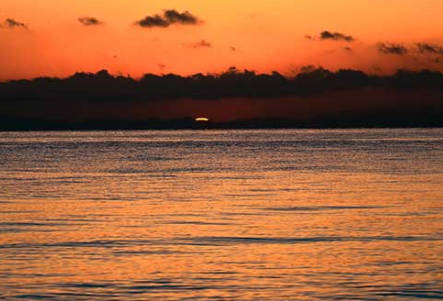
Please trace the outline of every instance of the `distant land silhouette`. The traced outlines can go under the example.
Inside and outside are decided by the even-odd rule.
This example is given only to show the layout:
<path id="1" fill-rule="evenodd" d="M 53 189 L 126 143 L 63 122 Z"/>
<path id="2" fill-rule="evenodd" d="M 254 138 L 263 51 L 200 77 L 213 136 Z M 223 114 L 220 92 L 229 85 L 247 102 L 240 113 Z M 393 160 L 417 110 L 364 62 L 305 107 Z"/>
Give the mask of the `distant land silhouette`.
<path id="1" fill-rule="evenodd" d="M 0 130 L 84 130 L 147 129 L 254 128 L 325 128 L 348 127 L 443 127 L 443 73 L 428 70 L 418 71 L 400 70 L 391 75 L 372 75 L 356 70 L 339 70 L 334 72 L 321 68 L 307 67 L 294 77 L 286 77 L 276 72 L 269 74 L 260 74 L 246 70 L 241 71 L 233 67 L 221 74 L 197 74 L 185 77 L 172 74 L 160 75 L 148 74 L 137 80 L 127 76 L 114 76 L 103 70 L 96 73 L 79 73 L 64 79 L 44 77 L 27 80 L 16 80 L 0 83 Z M 197 123 L 194 117 L 208 117 L 212 122 Z"/>

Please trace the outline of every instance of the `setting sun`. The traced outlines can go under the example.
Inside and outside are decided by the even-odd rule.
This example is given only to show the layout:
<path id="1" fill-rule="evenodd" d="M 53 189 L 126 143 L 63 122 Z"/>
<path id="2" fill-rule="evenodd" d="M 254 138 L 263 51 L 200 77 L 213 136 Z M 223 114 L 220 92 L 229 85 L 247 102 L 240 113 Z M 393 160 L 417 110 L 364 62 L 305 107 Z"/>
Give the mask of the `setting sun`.
<path id="1" fill-rule="evenodd" d="M 196 118 L 195 121 L 200 122 L 207 122 L 211 121 L 207 118 L 203 117 L 198 117 L 200 118 Z"/>

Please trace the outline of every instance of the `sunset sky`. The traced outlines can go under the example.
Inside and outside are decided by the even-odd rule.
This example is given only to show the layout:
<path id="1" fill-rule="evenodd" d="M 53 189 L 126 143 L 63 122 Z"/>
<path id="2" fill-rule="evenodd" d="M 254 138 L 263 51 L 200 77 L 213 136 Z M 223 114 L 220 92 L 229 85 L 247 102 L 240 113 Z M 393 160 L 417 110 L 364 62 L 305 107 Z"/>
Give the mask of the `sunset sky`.
<path id="1" fill-rule="evenodd" d="M 285 74 L 297 73 L 301 67 L 308 65 L 321 66 L 334 70 L 338 68 L 352 68 L 374 73 L 389 73 L 399 68 L 443 70 L 443 0 L 420 0 L 326 0 L 322 1 L 302 0 L 259 0 L 249 1 L 227 0 L 222 1 L 178 0 L 147 1 L 143 0 L 82 0 L 70 1 L 48 0 L 1 0 L 0 5 L 0 80 L 46 76 L 67 76 L 78 71 L 94 72 L 106 68 L 112 73 L 138 77 L 145 73 L 174 73 L 185 75 L 196 73 L 219 72 L 233 66 L 265 72 L 276 70 Z M 194 22 L 174 22 L 161 26 L 141 26 L 139 22 L 150 16 L 165 21 L 164 10 L 172 10 L 182 16 L 190 16 Z M 319 36 L 326 31 L 331 35 Z"/>

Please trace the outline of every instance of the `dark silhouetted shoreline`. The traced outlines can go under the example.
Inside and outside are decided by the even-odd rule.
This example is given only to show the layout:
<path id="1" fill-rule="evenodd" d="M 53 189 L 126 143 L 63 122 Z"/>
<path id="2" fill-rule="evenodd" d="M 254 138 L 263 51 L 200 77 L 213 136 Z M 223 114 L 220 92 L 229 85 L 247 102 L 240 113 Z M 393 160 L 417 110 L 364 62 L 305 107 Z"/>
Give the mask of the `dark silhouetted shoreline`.
<path id="1" fill-rule="evenodd" d="M 197 74 L 185 77 L 172 74 L 162 75 L 147 74 L 139 80 L 121 76 L 113 76 L 104 70 L 97 73 L 79 73 L 64 79 L 43 77 L 30 80 L 17 80 L 0 83 L 0 131 L 33 130 L 97 130 L 170 129 L 313 128 L 366 128 L 443 127 L 443 74 L 429 70 L 417 71 L 400 70 L 391 76 L 370 75 L 357 70 L 341 70 L 334 72 L 320 68 L 306 68 L 299 74 L 290 78 L 275 72 L 268 74 L 257 74 L 253 71 L 232 69 L 217 75 Z M 204 124 L 195 122 L 194 117 L 201 117 L 202 112 L 207 113 L 209 118 L 217 121 Z M 210 114 L 217 114 L 226 110 L 224 117 L 215 118 Z"/>

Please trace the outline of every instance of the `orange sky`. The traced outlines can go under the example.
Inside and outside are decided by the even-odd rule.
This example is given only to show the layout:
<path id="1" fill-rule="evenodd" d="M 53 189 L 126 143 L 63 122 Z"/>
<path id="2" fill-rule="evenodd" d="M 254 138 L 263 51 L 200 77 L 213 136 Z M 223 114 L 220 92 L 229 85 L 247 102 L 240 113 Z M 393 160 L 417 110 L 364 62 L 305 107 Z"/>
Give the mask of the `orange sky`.
<path id="1" fill-rule="evenodd" d="M 189 74 L 200 72 L 219 72 L 233 66 L 265 72 L 275 70 L 288 74 L 296 72 L 304 65 L 319 65 L 329 68 L 354 68 L 372 72 L 390 72 L 398 68 L 429 68 L 443 71 L 443 64 L 437 61 L 443 54 L 424 55 L 415 51 L 415 43 L 424 42 L 443 47 L 443 0 L 355 0 L 252 0 L 239 1 L 235 0 L 151 0 L 80 0 L 72 1 L 48 0 L 0 0 L 0 22 L 4 25 L 0 29 L 0 80 L 41 76 L 66 76 L 78 71 L 94 72 L 101 69 L 108 69 L 112 73 L 130 74 L 136 78 L 146 72 Z M 188 11 L 204 22 L 198 25 L 174 25 L 167 28 L 140 28 L 133 23 L 153 14 L 160 14 L 166 9 L 174 9 L 180 12 Z M 383 54 L 376 49 L 379 42 L 399 43 L 410 49 L 407 55 Z M 325 30 L 349 35 L 357 39 L 351 43 L 343 41 L 319 41 L 318 34 Z M 105 23 L 98 26 L 83 26 L 77 19 L 85 16 L 94 17 Z M 19 27 L 9 28 L 3 23 L 8 18 L 27 24 L 28 28 Z M 209 42 L 213 47 L 191 47 L 202 40 Z M 306 35 L 314 36 L 315 40 L 304 39 Z M 343 48 L 350 47 L 352 52 Z"/>

